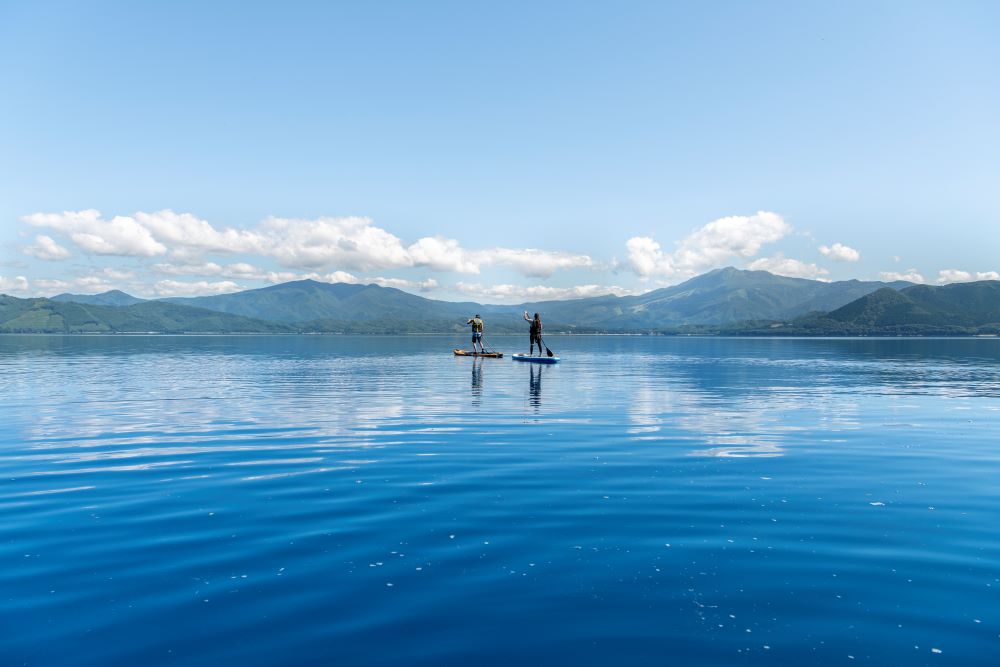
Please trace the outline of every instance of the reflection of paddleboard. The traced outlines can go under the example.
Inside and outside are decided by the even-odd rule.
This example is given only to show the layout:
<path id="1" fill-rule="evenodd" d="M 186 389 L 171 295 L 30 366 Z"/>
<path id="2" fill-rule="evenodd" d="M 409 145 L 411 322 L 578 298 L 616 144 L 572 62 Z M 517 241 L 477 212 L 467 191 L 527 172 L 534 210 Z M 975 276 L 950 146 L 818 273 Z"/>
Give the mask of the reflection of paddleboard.
<path id="1" fill-rule="evenodd" d="M 512 355 L 512 359 L 519 361 L 536 363 L 553 364 L 558 362 L 560 358 L 555 356 L 551 357 L 543 356 L 533 356 L 516 353 Z"/>
<path id="2" fill-rule="evenodd" d="M 462 349 L 454 349 L 453 352 L 455 356 L 469 356 L 474 357 L 497 358 L 503 358 L 503 352 L 497 352 L 477 353 Z"/>

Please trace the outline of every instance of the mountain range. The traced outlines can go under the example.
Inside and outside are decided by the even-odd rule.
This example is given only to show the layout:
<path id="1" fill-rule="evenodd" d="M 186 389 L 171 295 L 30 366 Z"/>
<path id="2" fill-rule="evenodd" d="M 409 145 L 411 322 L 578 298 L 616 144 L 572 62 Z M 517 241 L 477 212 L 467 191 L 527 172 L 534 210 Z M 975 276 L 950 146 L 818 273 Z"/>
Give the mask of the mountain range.
<path id="1" fill-rule="evenodd" d="M 749 271 L 726 268 L 713 271 L 674 286 L 654 290 L 638 296 L 603 296 L 569 300 L 530 302 L 514 305 L 498 305 L 432 300 L 392 288 L 354 284 L 333 284 L 304 280 L 224 295 L 163 299 L 168 302 L 199 307 L 248 317 L 298 324 L 319 320 L 368 321 L 380 319 L 420 320 L 458 320 L 478 313 L 491 320 L 491 326 L 514 327 L 521 331 L 521 315 L 524 310 L 543 313 L 548 326 L 610 330 L 660 329 L 688 324 L 721 324 L 747 320 L 793 318 L 814 311 L 829 311 L 882 288 L 903 288 L 912 284 L 856 281 L 827 282 L 778 276 L 764 271 Z"/>
<path id="2" fill-rule="evenodd" d="M 463 331 L 465 319 L 478 312 L 483 316 L 491 333 L 524 332 L 523 311 L 541 312 L 548 332 L 627 332 L 836 335 L 942 332 L 950 333 L 981 333 L 1000 322 L 1000 281 L 985 281 L 934 287 L 903 282 L 850 281 L 828 282 L 778 276 L 767 272 L 722 268 L 679 284 L 634 296 L 612 296 L 503 305 L 433 300 L 388 287 L 303 280 L 222 295 L 144 300 L 116 290 L 94 295 L 60 294 L 52 298 L 22 299 L 0 296 L 0 332 L 106 332 L 419 333 Z"/>

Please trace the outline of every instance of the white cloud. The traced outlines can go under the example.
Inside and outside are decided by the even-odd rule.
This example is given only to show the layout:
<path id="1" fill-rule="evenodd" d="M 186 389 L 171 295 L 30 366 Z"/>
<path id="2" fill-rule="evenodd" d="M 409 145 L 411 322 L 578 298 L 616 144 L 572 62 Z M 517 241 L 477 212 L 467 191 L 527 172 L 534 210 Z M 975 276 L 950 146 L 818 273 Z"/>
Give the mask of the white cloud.
<path id="1" fill-rule="evenodd" d="M 363 283 L 364 281 L 350 273 L 342 271 L 337 271 L 321 276 L 317 274 L 309 274 L 301 275 L 296 278 L 297 280 L 310 279 L 332 283 L 347 283 L 354 284 Z"/>
<path id="2" fill-rule="evenodd" d="M 130 270 L 122 270 L 109 267 L 104 267 L 100 272 L 106 277 L 112 280 L 130 280 L 134 278 L 134 272 Z"/>
<path id="3" fill-rule="evenodd" d="M 220 275 L 224 269 L 221 265 L 214 262 L 204 262 L 206 263 L 192 264 L 158 263 L 153 265 L 154 269 L 162 274 L 185 276 L 183 275 L 211 276 Z"/>
<path id="4" fill-rule="evenodd" d="M 486 286 L 476 283 L 469 283 L 459 282 L 454 286 L 457 291 L 474 296 L 479 299 L 487 299 L 497 302 L 517 303 L 525 301 L 582 298 L 612 294 L 620 296 L 633 293 L 630 290 L 616 286 L 605 286 L 593 284 L 576 286 L 564 288 L 543 286 L 521 286 L 509 284 Z"/>
<path id="5" fill-rule="evenodd" d="M 0 293 L 23 292 L 27 291 L 30 287 L 28 279 L 23 276 L 17 276 L 13 278 L 7 278 L 3 276 L 0 276 Z"/>
<path id="6" fill-rule="evenodd" d="M 244 253 L 259 252 L 266 244 L 266 240 L 259 233 L 231 228 L 216 229 L 208 222 L 189 213 L 176 213 L 168 209 L 151 213 L 141 212 L 135 213 L 135 220 L 146 229 L 159 241 L 163 243 L 192 249 L 228 253 Z"/>
<path id="7" fill-rule="evenodd" d="M 148 257 L 165 254 L 168 248 L 155 239 L 150 230 L 142 226 L 133 218 L 125 216 L 117 216 L 109 221 L 102 219 L 99 211 L 91 209 L 77 212 L 68 211 L 61 213 L 36 213 L 21 218 L 31 226 L 50 228 L 65 234 L 78 246 L 86 252 L 104 255 L 119 255 Z"/>
<path id="8" fill-rule="evenodd" d="M 855 249 L 837 242 L 830 246 L 823 245 L 819 247 L 819 251 L 824 255 L 836 261 L 851 262 L 856 262 L 860 260 L 860 253 Z"/>
<path id="9" fill-rule="evenodd" d="M 420 266 L 442 271 L 465 273 L 479 273 L 479 267 L 469 253 L 461 248 L 457 240 L 440 237 L 424 237 L 408 247 L 407 252 L 411 266 Z"/>
<path id="10" fill-rule="evenodd" d="M 54 239 L 46 235 L 37 235 L 35 239 L 35 244 L 24 248 L 24 252 L 39 259 L 51 261 L 56 261 L 69 258 L 71 255 L 70 251 L 57 243 Z"/>
<path id="11" fill-rule="evenodd" d="M 509 266 L 525 276 L 536 277 L 549 277 L 558 270 L 576 268 L 592 268 L 596 265 L 590 256 L 557 251 L 547 251 L 531 248 L 525 249 L 497 248 L 479 251 L 473 255 L 480 265 L 498 265 Z"/>
<path id="12" fill-rule="evenodd" d="M 937 283 L 943 284 L 989 280 L 1000 280 L 1000 273 L 995 271 L 977 272 L 973 272 L 951 269 L 940 270 Z"/>
<path id="13" fill-rule="evenodd" d="M 747 266 L 751 270 L 763 270 L 778 275 L 790 277 L 824 280 L 824 276 L 828 275 L 829 271 L 812 263 L 806 263 L 799 260 L 785 257 L 779 253 L 771 257 L 756 260 Z"/>
<path id="14" fill-rule="evenodd" d="M 313 271 L 327 269 L 365 271 L 383 269 L 422 267 L 437 271 L 477 274 L 482 266 L 508 266 L 525 275 L 548 276 L 560 269 L 594 267 L 593 259 L 585 255 L 535 249 L 498 248 L 475 250 L 464 249 L 458 241 L 439 236 L 423 237 L 406 247 L 400 238 L 377 226 L 367 217 L 325 217 L 314 219 L 269 218 L 253 229 L 216 228 L 207 221 L 188 213 L 176 213 L 168 209 L 151 213 L 138 212 L 131 216 L 118 216 L 107 222 L 97 210 L 57 213 L 36 213 L 23 218 L 28 224 L 52 229 L 66 235 L 85 252 L 110 255 L 149 257 L 170 254 L 174 262 L 156 265 L 161 272 L 176 275 L 215 275 L 245 279 L 264 279 L 263 273 L 247 264 L 232 264 L 227 267 L 201 259 L 204 253 L 246 254 L 275 260 L 285 268 Z M 69 253 L 49 237 L 38 237 L 46 239 L 47 251 L 39 244 L 38 251 L 54 258 L 57 253 Z"/>
<path id="15" fill-rule="evenodd" d="M 362 271 L 380 268 L 413 266 L 413 260 L 398 237 L 372 224 L 371 219 L 360 217 L 341 217 L 310 220 L 273 218 L 266 220 L 262 227 L 270 239 L 270 243 L 261 253 L 274 257 L 282 266 L 300 268 L 320 268 L 330 266 Z"/>
<path id="16" fill-rule="evenodd" d="M 231 278 L 254 279 L 259 279 L 262 275 L 266 277 L 266 272 L 262 272 L 260 268 L 245 262 L 239 262 L 226 265 L 223 269 L 221 275 Z"/>
<path id="17" fill-rule="evenodd" d="M 415 289 L 424 292 L 433 291 L 439 287 L 438 282 L 432 278 L 418 281 L 394 278 L 388 278 L 377 277 L 370 281 L 382 287 L 391 287 L 405 290 L 409 289 L 411 290 Z M 336 282 L 364 282 L 355 280 L 356 281 L 333 281 Z"/>
<path id="18" fill-rule="evenodd" d="M 654 275 L 673 275 L 677 272 L 669 257 L 662 252 L 660 244 L 655 241 L 650 237 L 632 237 L 626 243 L 628 254 L 628 260 L 634 272 L 641 277 L 646 277 Z"/>
<path id="19" fill-rule="evenodd" d="M 627 241 L 628 261 L 635 273 L 643 278 L 655 276 L 674 277 L 685 277 L 719 265 L 734 258 L 747 259 L 756 255 L 764 244 L 780 240 L 792 230 L 779 214 L 761 211 L 751 216 L 729 216 L 710 222 L 678 242 L 675 251 L 668 253 L 663 251 L 658 243 L 650 237 L 633 237 Z"/>
<path id="20" fill-rule="evenodd" d="M 153 265 L 154 269 L 162 274 L 184 276 L 219 276 L 231 278 L 254 280 L 266 280 L 271 273 L 248 263 L 240 262 L 223 265 L 213 262 L 204 262 L 195 264 L 158 263 Z M 289 280 L 295 279 L 295 274 L 288 273 Z"/>
<path id="21" fill-rule="evenodd" d="M 163 297 L 180 296 L 191 296 L 229 293 L 238 291 L 242 288 L 234 281 L 218 281 L 214 282 L 206 281 L 186 282 L 167 279 L 155 282 L 153 289 L 156 294 Z"/>
<path id="22" fill-rule="evenodd" d="M 926 282 L 925 278 L 915 269 L 909 269 L 904 272 L 897 272 L 889 271 L 880 273 L 880 279 L 887 282 L 902 281 L 906 281 L 921 284 Z"/>

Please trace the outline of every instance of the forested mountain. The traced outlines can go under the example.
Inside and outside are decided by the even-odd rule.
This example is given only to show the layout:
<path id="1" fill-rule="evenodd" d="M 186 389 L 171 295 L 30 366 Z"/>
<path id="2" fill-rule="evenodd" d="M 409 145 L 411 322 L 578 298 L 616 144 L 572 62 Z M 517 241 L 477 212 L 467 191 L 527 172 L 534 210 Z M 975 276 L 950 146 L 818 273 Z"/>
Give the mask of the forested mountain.
<path id="1" fill-rule="evenodd" d="M 285 325 L 186 306 L 155 301 L 142 302 L 127 306 L 106 306 L 57 301 L 43 298 L 22 299 L 0 294 L 0 333 L 116 333 L 139 332 L 176 333 L 279 333 L 293 331 Z"/>

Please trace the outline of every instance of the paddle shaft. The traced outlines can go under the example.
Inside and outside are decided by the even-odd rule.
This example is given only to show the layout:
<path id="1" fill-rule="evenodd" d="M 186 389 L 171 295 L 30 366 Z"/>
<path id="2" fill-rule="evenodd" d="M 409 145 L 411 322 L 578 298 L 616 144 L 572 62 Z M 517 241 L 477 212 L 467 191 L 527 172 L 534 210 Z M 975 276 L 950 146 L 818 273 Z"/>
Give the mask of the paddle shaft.
<path id="1" fill-rule="evenodd" d="M 539 343 L 543 345 L 545 348 L 546 353 L 548 357 L 552 357 L 554 356 L 553 352 L 549 349 L 547 345 L 543 343 L 543 340 L 541 335 L 539 332 L 538 337 Z"/>

